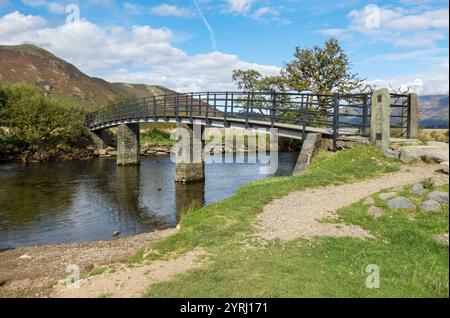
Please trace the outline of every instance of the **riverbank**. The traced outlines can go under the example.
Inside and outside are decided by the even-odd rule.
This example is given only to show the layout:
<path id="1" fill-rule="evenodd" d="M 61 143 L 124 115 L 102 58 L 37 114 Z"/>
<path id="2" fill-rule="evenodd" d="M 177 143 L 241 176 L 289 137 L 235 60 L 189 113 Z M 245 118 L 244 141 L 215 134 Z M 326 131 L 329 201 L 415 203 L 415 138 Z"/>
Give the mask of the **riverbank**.
<path id="1" fill-rule="evenodd" d="M 127 263 L 138 251 L 146 248 L 151 242 L 165 238 L 176 233 L 177 228 L 159 231 L 106 241 L 66 244 L 47 245 L 17 248 L 9 250 L 0 251 L 0 297 L 44 297 L 48 295 L 49 289 L 61 279 L 65 278 L 68 274 L 66 270 L 68 265 L 75 265 L 79 267 L 81 276 L 86 276 L 95 268 L 116 263 Z"/>
<path id="2" fill-rule="evenodd" d="M 181 220 L 181 230 L 167 237 L 151 242 L 134 254 L 131 262 L 108 267 L 96 267 L 91 272 L 98 274 L 82 280 L 80 289 L 68 292 L 63 285 L 47 287 L 45 295 L 56 297 L 123 297 L 141 295 L 153 297 L 448 297 L 448 246 L 434 238 L 448 238 L 448 205 L 443 204 L 438 211 L 431 213 L 418 208 L 432 191 L 448 191 L 448 176 L 440 173 L 440 167 L 422 164 L 402 165 L 399 161 L 386 158 L 375 148 L 363 146 L 335 153 L 322 152 L 306 172 L 298 177 L 283 177 L 260 180 L 240 188 L 234 196 L 185 215 Z M 418 207 L 411 210 L 394 210 L 381 201 L 381 194 L 396 191 L 396 195 L 410 198 Z M 367 276 L 366 269 L 369 264 L 375 264 L 381 268 L 381 288 L 370 289 L 365 287 Z M 410 185 L 421 181 L 426 188 L 426 192 L 417 197 L 412 194 Z M 155 267 L 166 268 L 169 273 L 161 281 L 155 274 Z M 375 205 L 384 210 L 383 215 L 370 215 L 368 209 Z M 285 209 L 291 217 L 286 220 L 277 213 Z M 138 289 L 129 287 L 130 282 L 139 282 Z M 372 205 L 365 204 L 367 195 L 373 201 Z M 313 226 L 302 227 L 305 222 Z"/>

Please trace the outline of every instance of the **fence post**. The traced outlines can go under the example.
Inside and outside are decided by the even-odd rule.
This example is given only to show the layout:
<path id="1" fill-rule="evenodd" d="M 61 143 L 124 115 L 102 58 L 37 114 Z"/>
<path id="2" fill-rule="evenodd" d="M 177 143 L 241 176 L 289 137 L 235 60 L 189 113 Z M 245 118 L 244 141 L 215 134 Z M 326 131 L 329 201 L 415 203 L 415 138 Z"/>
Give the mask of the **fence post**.
<path id="1" fill-rule="evenodd" d="M 176 94 L 175 99 L 175 103 L 174 108 L 176 121 L 179 122 L 179 113 L 178 115 L 179 109 L 179 94 Z"/>
<path id="2" fill-rule="evenodd" d="M 271 117 L 271 127 L 273 128 L 275 126 L 276 108 L 277 99 L 277 95 L 278 94 L 274 93 L 272 99 Z"/>
<path id="3" fill-rule="evenodd" d="M 339 94 L 334 94 L 333 97 L 333 110 L 334 108 L 333 115 L 333 150 L 335 153 L 338 149 L 337 148 L 337 142 L 339 126 Z"/>
<path id="4" fill-rule="evenodd" d="M 157 107 L 156 102 L 156 98 L 157 97 L 153 96 L 153 121 L 156 122 L 157 120 L 157 114 L 156 105 Z"/>
<path id="5" fill-rule="evenodd" d="M 227 124 L 227 116 L 228 100 L 228 92 L 226 92 L 225 97 L 225 105 L 223 119 L 224 117 L 224 127 L 228 127 Z"/>
<path id="6" fill-rule="evenodd" d="M 390 124 L 391 118 L 390 95 L 389 90 L 385 88 L 377 90 L 373 93 L 372 98 L 371 118 L 370 131 L 370 143 L 373 145 L 378 145 L 381 150 L 385 153 L 389 152 L 390 136 Z"/>
<path id="7" fill-rule="evenodd" d="M 209 104 L 210 96 L 210 92 L 207 92 L 207 100 L 206 107 L 205 122 L 207 124 L 209 124 L 209 113 L 208 115 L 209 109 Z"/>
<path id="8" fill-rule="evenodd" d="M 246 115 L 245 127 L 248 128 L 249 115 L 250 107 L 250 95 L 251 97 L 250 91 L 247 96 L 247 100 Z"/>
<path id="9" fill-rule="evenodd" d="M 368 99 L 368 95 L 366 94 L 364 94 L 363 101 L 363 112 L 362 135 L 366 136 L 369 135 L 369 114 Z"/>
<path id="10" fill-rule="evenodd" d="M 418 95 L 415 93 L 410 93 L 408 97 L 409 101 L 408 102 L 408 124 L 407 137 L 408 139 L 413 138 L 418 138 L 419 126 L 419 104 Z"/>

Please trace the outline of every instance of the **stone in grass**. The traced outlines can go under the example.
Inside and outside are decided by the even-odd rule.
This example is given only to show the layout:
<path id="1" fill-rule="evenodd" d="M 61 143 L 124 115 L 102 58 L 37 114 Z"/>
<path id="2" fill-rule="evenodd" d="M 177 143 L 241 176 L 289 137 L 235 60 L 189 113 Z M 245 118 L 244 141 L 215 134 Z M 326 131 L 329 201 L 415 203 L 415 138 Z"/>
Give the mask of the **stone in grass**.
<path id="1" fill-rule="evenodd" d="M 440 244 L 442 244 L 448 246 L 449 246 L 449 234 L 447 233 L 443 233 L 445 234 L 441 234 L 435 235 L 433 236 L 434 240 Z"/>
<path id="2" fill-rule="evenodd" d="M 398 197 L 388 201 L 387 203 L 390 208 L 395 209 L 415 209 L 416 207 L 416 205 L 412 202 L 408 198 L 400 196 L 401 197 Z"/>
<path id="3" fill-rule="evenodd" d="M 395 192 L 388 192 L 386 193 L 382 193 L 378 196 L 383 200 L 387 200 L 393 198 L 397 196 L 397 193 Z"/>
<path id="4" fill-rule="evenodd" d="M 413 194 L 417 195 L 421 195 L 425 193 L 426 191 L 426 190 L 423 186 L 422 184 L 418 183 L 417 183 L 413 185 L 411 190 Z"/>
<path id="5" fill-rule="evenodd" d="M 441 206 L 437 201 L 433 200 L 427 200 L 422 204 L 420 208 L 425 211 L 428 212 L 438 212 L 441 210 Z"/>
<path id="6" fill-rule="evenodd" d="M 369 197 L 365 199 L 363 203 L 363 205 L 373 205 L 375 204 L 375 200 L 373 198 Z"/>
<path id="7" fill-rule="evenodd" d="M 383 209 L 380 208 L 375 206 L 371 206 L 368 210 L 368 214 L 371 218 L 376 219 L 380 218 L 384 216 L 384 212 Z"/>
<path id="8" fill-rule="evenodd" d="M 429 193 L 427 197 L 432 200 L 436 201 L 440 203 L 449 203 L 449 193 L 445 192 L 434 191 L 434 192 Z"/>

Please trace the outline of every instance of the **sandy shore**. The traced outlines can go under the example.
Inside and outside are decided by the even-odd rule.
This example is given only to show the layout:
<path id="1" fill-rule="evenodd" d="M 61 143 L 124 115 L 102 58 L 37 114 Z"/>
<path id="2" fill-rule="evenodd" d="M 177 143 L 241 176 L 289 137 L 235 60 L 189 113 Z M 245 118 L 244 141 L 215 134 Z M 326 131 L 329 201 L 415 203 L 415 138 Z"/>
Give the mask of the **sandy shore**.
<path id="1" fill-rule="evenodd" d="M 66 244 L 47 245 L 17 248 L 0 252 L 0 296 L 13 296 L 17 295 L 30 296 L 45 296 L 45 287 L 67 277 L 66 269 L 68 265 L 78 265 L 81 275 L 89 272 L 95 267 L 118 262 L 124 262 L 138 251 L 144 249 L 150 242 L 167 237 L 175 233 L 176 228 L 106 241 Z"/>

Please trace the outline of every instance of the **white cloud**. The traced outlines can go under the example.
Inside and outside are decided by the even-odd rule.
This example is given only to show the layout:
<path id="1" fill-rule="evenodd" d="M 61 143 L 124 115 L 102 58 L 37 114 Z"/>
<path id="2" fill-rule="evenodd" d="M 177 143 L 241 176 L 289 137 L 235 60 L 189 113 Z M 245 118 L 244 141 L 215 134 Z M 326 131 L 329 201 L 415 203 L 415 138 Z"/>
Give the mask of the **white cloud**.
<path id="1" fill-rule="evenodd" d="M 44 0 L 22 0 L 22 4 L 32 7 L 46 7 L 50 12 L 60 14 L 64 14 L 65 12 L 65 7 L 59 3 L 46 1 Z"/>
<path id="2" fill-rule="evenodd" d="M 182 8 L 167 4 L 161 4 L 161 5 L 153 7 L 150 9 L 150 13 L 155 15 L 164 16 L 189 17 L 191 17 L 194 15 L 192 11 L 188 8 Z"/>
<path id="3" fill-rule="evenodd" d="M 420 95 L 449 95 L 449 65 L 448 58 L 440 64 L 433 65 L 427 70 L 421 73 L 404 76 L 395 77 L 388 79 L 376 79 L 368 82 L 378 87 L 389 87 L 389 86 L 397 88 L 399 87 L 403 89 L 410 88 L 410 90 L 419 94 Z"/>
<path id="4" fill-rule="evenodd" d="M 448 39 L 449 13 L 448 8 L 423 10 L 419 13 L 411 10 L 399 7 L 393 8 L 380 8 L 372 6 L 368 6 L 358 10 L 353 10 L 347 15 L 351 22 L 346 28 L 340 29 L 324 29 L 319 31 L 324 35 L 331 36 L 349 40 L 352 36 L 359 34 L 364 36 L 368 41 L 388 43 L 398 47 L 430 47 L 435 46 L 437 41 Z"/>
<path id="5" fill-rule="evenodd" d="M 254 2 L 254 0 L 227 0 L 228 7 L 228 11 L 232 13 L 241 14 L 247 14 L 250 10 Z"/>
<path id="6" fill-rule="evenodd" d="M 205 90 L 222 90 L 235 88 L 231 80 L 232 70 L 236 68 L 254 68 L 267 75 L 274 75 L 279 73 L 279 67 L 254 64 L 243 61 L 237 56 L 218 52 L 190 56 L 183 51 L 172 46 L 173 34 L 169 29 L 165 28 L 154 29 L 149 26 L 134 26 L 130 28 L 116 27 L 101 27 L 82 19 L 79 24 L 67 24 L 55 27 L 48 27 L 44 19 L 34 16 L 26 16 L 16 12 L 0 18 L 0 44 L 14 44 L 31 43 L 43 47 L 58 56 L 74 64 L 82 70 L 92 76 L 100 76 L 110 81 L 158 84 L 180 91 Z"/>

